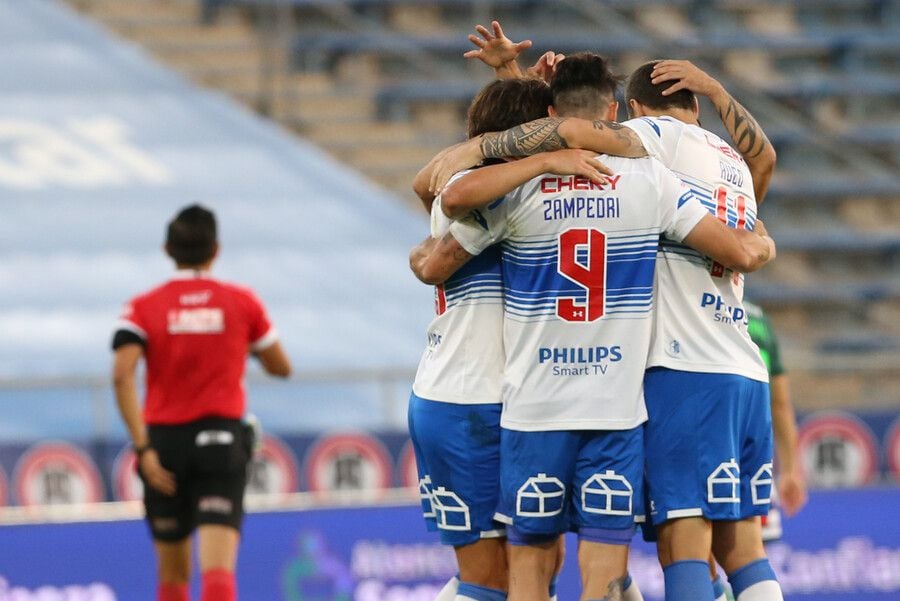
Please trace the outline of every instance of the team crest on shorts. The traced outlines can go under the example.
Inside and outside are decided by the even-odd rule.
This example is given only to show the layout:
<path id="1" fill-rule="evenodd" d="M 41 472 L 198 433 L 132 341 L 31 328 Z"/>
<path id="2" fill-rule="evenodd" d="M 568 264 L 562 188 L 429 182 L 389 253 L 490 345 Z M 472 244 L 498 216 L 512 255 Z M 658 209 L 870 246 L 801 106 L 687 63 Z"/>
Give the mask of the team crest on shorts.
<path id="1" fill-rule="evenodd" d="M 709 476 L 707 480 L 708 494 L 708 503 L 735 503 L 740 502 L 739 488 L 740 486 L 740 468 L 733 457 L 731 460 L 720 464 Z"/>
<path id="2" fill-rule="evenodd" d="M 431 497 L 433 512 L 438 528 L 445 530 L 460 531 L 471 531 L 471 519 L 469 507 L 457 494 L 441 486 L 432 491 Z"/>
<path id="3" fill-rule="evenodd" d="M 551 517 L 562 513 L 564 506 L 565 492 L 566 488 L 562 481 L 555 477 L 548 477 L 544 472 L 535 477 L 531 477 L 518 489 L 516 514 L 521 517 Z"/>
<path id="4" fill-rule="evenodd" d="M 625 477 L 612 470 L 608 470 L 603 474 L 595 474 L 584 483 L 581 492 L 581 500 L 584 511 L 588 513 L 607 515 L 619 515 L 626 516 L 632 514 L 632 507 L 633 487 Z"/>

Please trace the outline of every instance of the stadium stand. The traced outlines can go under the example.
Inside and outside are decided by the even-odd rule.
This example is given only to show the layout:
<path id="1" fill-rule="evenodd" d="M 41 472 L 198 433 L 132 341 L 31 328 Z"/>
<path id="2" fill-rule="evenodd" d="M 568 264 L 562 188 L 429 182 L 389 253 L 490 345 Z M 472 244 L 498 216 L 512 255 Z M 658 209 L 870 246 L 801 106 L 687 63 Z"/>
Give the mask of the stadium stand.
<path id="1" fill-rule="evenodd" d="M 270 400 L 271 420 L 302 430 L 333 423 L 334 412 L 344 412 L 346 425 L 383 425 L 385 388 L 392 398 L 404 400 L 432 303 L 432 291 L 415 281 L 406 267 L 408 248 L 420 240 L 427 221 L 351 169 L 219 95 L 202 91 L 148 60 L 140 50 L 116 40 L 60 3 L 4 1 L 0 2 L 0 208 L 0 279 L 4 291 L 0 304 L 0 397 L 8 409 L 0 433 L 5 440 L 91 432 L 111 406 L 102 404 L 97 415 L 86 410 L 93 398 L 108 399 L 109 342 L 122 302 L 168 277 L 172 268 L 161 251 L 165 224 L 179 207 L 200 200 L 218 213 L 224 250 L 216 272 L 223 278 L 249 283 L 260 292 L 301 371 L 297 386 L 260 385 L 255 393 Z M 94 381 L 83 376 L 97 376 L 102 387 L 91 391 Z M 316 399 L 299 409 L 300 399 Z"/>
<path id="2" fill-rule="evenodd" d="M 778 170 L 762 214 L 782 246 L 778 263 L 750 279 L 749 292 L 768 308 L 782 336 L 801 407 L 890 406 L 898 401 L 900 283 L 897 266 L 900 237 L 900 91 L 897 86 L 900 48 L 900 11 L 896 3 L 879 0 L 677 0 L 641 0 L 536 2 L 528 0 L 445 0 L 423 3 L 400 0 L 295 0 L 273 3 L 260 0 L 70 0 L 76 6 L 201 84 L 218 88 L 276 119 L 411 201 L 409 182 L 418 168 L 438 149 L 461 138 L 463 111 L 473 92 L 491 77 L 480 64 L 466 64 L 461 57 L 473 24 L 498 18 L 512 37 L 534 39 L 530 60 L 546 48 L 567 52 L 589 48 L 609 55 L 624 73 L 649 57 L 672 56 L 692 59 L 721 79 L 751 109 L 771 135 L 779 154 Z M 703 123 L 717 130 L 715 120 L 708 116 Z"/>

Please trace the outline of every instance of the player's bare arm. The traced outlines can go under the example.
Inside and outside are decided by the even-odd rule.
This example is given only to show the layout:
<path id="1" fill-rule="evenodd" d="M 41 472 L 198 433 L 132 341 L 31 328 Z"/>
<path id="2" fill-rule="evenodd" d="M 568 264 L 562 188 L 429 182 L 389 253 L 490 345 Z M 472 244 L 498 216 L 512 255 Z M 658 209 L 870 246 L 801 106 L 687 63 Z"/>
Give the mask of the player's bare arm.
<path id="1" fill-rule="evenodd" d="M 625 157 L 642 157 L 648 155 L 638 136 L 630 129 L 616 122 L 601 120 L 590 121 L 576 118 L 547 117 L 518 126 L 502 132 L 484 134 L 481 138 L 480 145 L 482 158 L 495 158 L 527 156 L 537 153 L 570 148 L 584 149 L 602 153 Z"/>
<path id="2" fill-rule="evenodd" d="M 142 415 L 138 396 L 136 378 L 137 365 L 143 354 L 143 348 L 140 344 L 130 343 L 117 348 L 114 355 L 112 380 L 117 404 L 137 453 L 140 469 L 150 486 L 167 495 L 174 495 L 176 491 L 175 476 L 161 465 L 158 454 L 149 444 L 149 439 Z"/>
<path id="3" fill-rule="evenodd" d="M 441 207 L 444 213 L 452 219 L 462 218 L 472 210 L 485 206 L 539 175 L 546 173 L 561 175 L 575 175 L 585 178 L 598 185 L 602 185 L 607 181 L 605 175 L 612 173 L 596 157 L 596 153 L 590 151 L 569 149 L 560 151 L 538 154 L 520 160 L 479 168 L 456 180 L 445 189 L 441 197 Z"/>
<path id="4" fill-rule="evenodd" d="M 806 485 L 798 455 L 798 438 L 795 412 L 791 402 L 788 376 L 784 374 L 772 376 L 770 383 L 772 421 L 775 443 L 775 450 L 779 472 L 777 481 L 778 495 L 782 507 L 788 516 L 794 516 L 807 502 Z"/>
<path id="5" fill-rule="evenodd" d="M 706 215 L 691 231 L 684 239 L 684 243 L 730 269 L 744 273 L 756 271 L 775 258 L 776 254 L 774 241 L 765 233 L 764 226 L 756 232 L 729 228 L 711 215 Z"/>
<path id="6" fill-rule="evenodd" d="M 440 238 L 429 237 L 411 250 L 409 260 L 411 269 L 419 280 L 427 284 L 440 284 L 444 282 L 471 259 L 473 255 L 466 251 L 452 235 L 448 232 Z"/>
<path id="7" fill-rule="evenodd" d="M 431 206 L 437 194 L 432 190 L 431 183 L 439 166 L 442 164 L 446 155 L 464 146 L 468 142 L 461 142 L 446 148 L 441 151 L 430 160 L 416 175 L 413 182 L 413 189 L 416 194 L 421 200 L 426 211 L 430 214 L 431 210 Z M 462 169 L 476 165 L 480 162 L 481 158 L 473 158 L 471 163 Z"/>
<path id="8" fill-rule="evenodd" d="M 492 32 L 480 24 L 474 28 L 479 35 L 469 34 L 468 39 L 478 48 L 464 52 L 464 57 L 468 59 L 478 59 L 493 69 L 498 79 L 508 79 L 525 77 L 517 61 L 519 54 L 532 46 L 532 42 L 528 40 L 514 42 L 505 35 L 498 21 L 491 21 Z"/>
<path id="9" fill-rule="evenodd" d="M 434 193 L 439 193 L 453 174 L 477 164 L 487 158 L 519 157 L 570 148 L 590 150 L 599 153 L 628 157 L 642 157 L 648 155 L 638 136 L 630 129 L 617 123 L 602 120 L 592 121 L 575 118 L 547 117 L 524 124 L 502 132 L 488 133 L 465 142 L 435 158 L 429 189 Z"/>
<path id="10" fill-rule="evenodd" d="M 669 95 L 682 89 L 686 89 L 709 98 L 715 107 L 736 148 L 741 154 L 751 172 L 757 204 L 761 204 L 766 194 L 776 163 L 776 154 L 774 148 L 755 118 L 715 79 L 690 62 L 682 60 L 666 60 L 658 63 L 651 74 L 651 81 L 655 84 L 673 80 L 673 85 L 663 91 L 663 95 Z"/>
<path id="11" fill-rule="evenodd" d="M 274 376 L 287 378 L 292 373 L 292 367 L 289 359 L 283 347 L 278 340 L 265 348 L 254 353 L 265 371 L 269 374 Z"/>

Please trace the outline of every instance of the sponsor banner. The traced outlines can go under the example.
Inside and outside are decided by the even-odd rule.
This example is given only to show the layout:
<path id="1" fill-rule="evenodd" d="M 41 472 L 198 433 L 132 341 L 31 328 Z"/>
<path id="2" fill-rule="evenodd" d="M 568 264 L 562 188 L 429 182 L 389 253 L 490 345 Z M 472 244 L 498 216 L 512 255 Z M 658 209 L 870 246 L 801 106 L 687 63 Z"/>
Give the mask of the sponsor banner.
<path id="1" fill-rule="evenodd" d="M 826 488 L 855 487 L 871 484 L 877 474 L 879 459 L 875 437 L 870 428 L 860 419 L 848 413 L 840 412 L 824 412 L 809 416 L 801 423 L 799 431 L 799 449 L 801 461 L 810 486 Z"/>
<path id="2" fill-rule="evenodd" d="M 339 491 L 371 491 L 373 500 L 381 497 L 384 491 L 390 487 L 393 480 L 393 463 L 384 445 L 374 437 L 363 433 L 349 433 L 323 436 L 307 452 L 305 462 L 306 483 L 309 490 L 327 497 L 328 493 Z"/>
<path id="3" fill-rule="evenodd" d="M 126 445 L 118 454 L 113 464 L 112 481 L 115 500 L 120 501 L 135 501 L 143 499 L 143 484 L 137 472 L 137 457 L 131 445 Z"/>
<path id="4" fill-rule="evenodd" d="M 332 491 L 370 489 L 374 500 L 386 486 L 408 487 L 416 485 L 415 462 L 408 435 L 401 431 L 326 435 L 310 434 L 274 436 L 268 433 L 251 466 L 248 494 L 317 491 L 326 496 Z M 857 413 L 827 411 L 800 416 L 800 441 L 802 461 L 812 488 L 840 488 L 900 482 L 900 417 L 897 412 Z M 68 443 L 64 454 L 70 458 L 61 470 L 31 471 L 30 488 L 44 491 L 31 494 L 35 498 L 46 498 L 57 504 L 76 501 L 93 496 L 96 490 L 91 474 L 99 465 L 101 478 L 99 499 L 104 500 L 140 499 L 142 486 L 134 470 L 131 452 L 118 441 L 84 444 Z M 33 449 L 29 444 L 0 443 L 0 503 L 3 503 L 3 473 L 17 477 L 17 467 Z M 23 504 L 17 492 L 18 479 L 7 480 L 6 504 Z M 62 494 L 66 482 L 72 484 L 72 494 Z"/>
<path id="5" fill-rule="evenodd" d="M 262 443 L 252 459 L 248 475 L 247 494 L 286 494 L 298 491 L 298 472 L 296 456 L 289 446 L 277 436 L 265 433 Z"/>
<path id="6" fill-rule="evenodd" d="M 897 417 L 885 438 L 885 446 L 886 460 L 891 476 L 895 482 L 900 483 L 900 416 Z"/>
<path id="7" fill-rule="evenodd" d="M 240 598 L 274 601 L 430 601 L 456 570 L 452 549 L 438 544 L 436 535 L 425 530 L 418 505 L 394 507 L 341 508 L 253 513 L 246 518 L 237 574 Z M 814 491 L 806 508 L 796 517 L 784 520 L 784 538 L 767 546 L 771 562 L 780 579 L 787 601 L 894 601 L 900 597 L 900 487 L 862 490 Z M 93 601 L 153 601 L 155 597 L 155 560 L 145 525 L 136 519 L 116 522 L 6 526 L 0 528 L 0 599 L 83 599 Z M 635 539 L 628 568 L 648 601 L 663 601 L 663 580 L 652 545 Z M 576 539 L 569 535 L 566 563 L 559 582 L 560 599 L 579 598 Z M 193 579 L 194 598 L 198 598 L 198 578 Z"/>
<path id="8" fill-rule="evenodd" d="M 56 505 L 94 503 L 104 500 L 103 484 L 98 470 L 90 456 L 84 451 L 74 445 L 63 442 L 48 442 L 35 445 L 20 457 L 16 465 L 13 479 L 16 498 L 19 505 Z"/>

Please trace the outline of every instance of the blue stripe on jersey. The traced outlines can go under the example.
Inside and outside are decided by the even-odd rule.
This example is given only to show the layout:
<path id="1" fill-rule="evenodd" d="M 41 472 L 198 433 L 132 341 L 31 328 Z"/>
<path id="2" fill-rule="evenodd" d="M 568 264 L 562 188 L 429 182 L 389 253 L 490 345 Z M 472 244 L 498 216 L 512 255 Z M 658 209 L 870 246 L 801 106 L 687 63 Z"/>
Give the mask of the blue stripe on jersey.
<path id="1" fill-rule="evenodd" d="M 503 291 L 502 278 L 502 272 L 500 262 L 501 251 L 498 244 L 485 249 L 480 255 L 474 257 L 450 277 L 444 284 L 444 291 L 447 301 L 447 309 L 462 303 L 470 304 L 483 302 L 488 303 L 495 303 L 501 299 Z"/>
<path id="2" fill-rule="evenodd" d="M 657 135 L 657 136 L 661 138 L 661 132 L 660 128 L 652 119 L 645 117 L 641 117 L 640 119 L 650 125 Z"/>
<path id="3" fill-rule="evenodd" d="M 587 298 L 585 289 L 558 272 L 558 254 L 556 241 L 513 239 L 502 243 L 502 264 L 506 313 L 525 318 L 555 315 L 557 298 L 570 297 L 582 302 Z M 656 255 L 659 247 L 659 234 L 654 232 L 637 235 L 607 237 L 606 291 L 606 315 L 649 312 L 652 305 Z M 577 259 L 587 260 L 586 252 L 581 252 Z"/>

